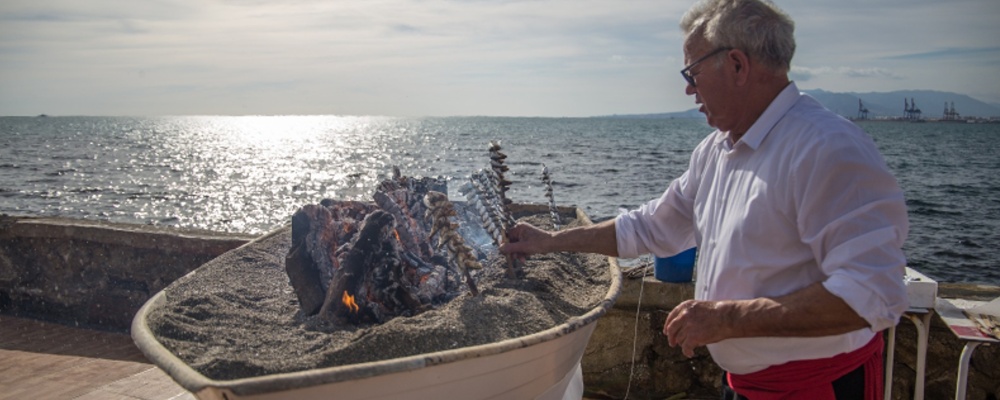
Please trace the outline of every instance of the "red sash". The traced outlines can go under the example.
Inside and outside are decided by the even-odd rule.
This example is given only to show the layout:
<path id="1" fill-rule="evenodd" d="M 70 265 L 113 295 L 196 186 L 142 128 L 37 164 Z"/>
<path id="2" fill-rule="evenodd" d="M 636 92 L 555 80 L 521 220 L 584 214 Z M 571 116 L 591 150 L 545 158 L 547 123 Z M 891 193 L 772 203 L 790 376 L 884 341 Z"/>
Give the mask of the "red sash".
<path id="1" fill-rule="evenodd" d="M 883 370 L 882 359 L 884 346 L 881 331 L 867 344 L 854 351 L 822 359 L 792 361 L 784 364 L 772 366 L 760 371 L 742 375 L 727 373 L 729 385 L 738 393 L 751 400 L 806 399 L 825 400 L 835 400 L 832 382 L 864 364 L 865 378 L 865 400 L 881 400 L 883 396 Z"/>

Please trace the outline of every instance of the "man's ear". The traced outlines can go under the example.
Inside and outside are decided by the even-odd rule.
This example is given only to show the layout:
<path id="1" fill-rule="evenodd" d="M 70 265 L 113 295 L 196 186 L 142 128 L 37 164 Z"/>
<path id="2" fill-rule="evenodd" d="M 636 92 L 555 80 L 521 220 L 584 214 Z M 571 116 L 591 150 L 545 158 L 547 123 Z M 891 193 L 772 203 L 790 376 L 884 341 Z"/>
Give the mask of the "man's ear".
<path id="1" fill-rule="evenodd" d="M 741 86 L 746 84 L 749 80 L 750 70 L 750 61 L 747 55 L 743 51 L 736 49 L 730 50 L 727 55 L 733 63 L 733 71 L 735 75 L 736 84 Z"/>

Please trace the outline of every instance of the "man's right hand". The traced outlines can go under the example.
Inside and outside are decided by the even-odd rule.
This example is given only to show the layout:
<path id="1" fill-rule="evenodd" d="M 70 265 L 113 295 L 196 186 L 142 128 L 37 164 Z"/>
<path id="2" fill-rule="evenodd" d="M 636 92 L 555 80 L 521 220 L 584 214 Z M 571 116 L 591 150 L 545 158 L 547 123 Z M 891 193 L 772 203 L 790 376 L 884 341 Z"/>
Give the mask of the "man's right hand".
<path id="1" fill-rule="evenodd" d="M 507 234 L 508 241 L 499 247 L 499 252 L 512 256 L 524 262 L 528 255 L 551 252 L 545 247 L 552 237 L 552 233 L 546 231 L 524 222 L 519 222 L 512 228 L 508 229 Z"/>
<path id="2" fill-rule="evenodd" d="M 614 257 L 618 257 L 615 227 L 615 219 L 610 219 L 599 223 L 555 231 L 547 231 L 523 222 L 517 224 L 507 231 L 508 242 L 500 246 L 499 251 L 503 253 L 517 258 L 523 261 L 526 257 L 535 254 L 565 252 L 603 254 Z"/>

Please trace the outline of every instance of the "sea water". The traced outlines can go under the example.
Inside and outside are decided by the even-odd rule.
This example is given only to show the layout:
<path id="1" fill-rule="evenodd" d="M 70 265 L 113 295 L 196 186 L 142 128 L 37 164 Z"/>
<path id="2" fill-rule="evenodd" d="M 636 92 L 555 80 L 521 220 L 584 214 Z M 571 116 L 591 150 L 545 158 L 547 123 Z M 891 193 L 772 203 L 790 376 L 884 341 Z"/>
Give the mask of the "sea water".
<path id="1" fill-rule="evenodd" d="M 374 187 L 398 166 L 405 175 L 446 177 L 453 198 L 460 198 L 456 190 L 471 173 L 488 165 L 488 142 L 499 139 L 507 156 L 512 186 L 509 197 L 519 202 L 545 203 L 540 171 L 545 163 L 553 178 L 556 204 L 579 207 L 596 220 L 604 220 L 659 196 L 669 182 L 686 170 L 690 151 L 712 130 L 701 119 L 567 118 L 502 118 L 490 117 L 412 118 L 334 116 L 209 116 L 197 117 L 0 117 L 0 213 L 21 216 L 54 216 L 260 234 L 284 225 L 298 207 L 328 198 L 370 201 Z M 911 224 L 910 235 L 904 248 L 910 266 L 940 281 L 1000 284 L 1000 180 L 995 176 L 1000 169 L 1000 124 L 861 122 L 861 126 L 871 134 L 905 191 Z"/>

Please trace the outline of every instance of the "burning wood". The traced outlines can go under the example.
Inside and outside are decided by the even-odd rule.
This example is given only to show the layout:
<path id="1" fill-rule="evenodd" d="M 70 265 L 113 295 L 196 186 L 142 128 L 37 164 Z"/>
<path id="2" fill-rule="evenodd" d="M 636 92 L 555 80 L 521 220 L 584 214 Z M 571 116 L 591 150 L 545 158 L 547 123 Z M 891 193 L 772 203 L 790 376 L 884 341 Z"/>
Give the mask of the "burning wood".
<path id="1" fill-rule="evenodd" d="M 478 293 L 471 270 L 481 268 L 477 251 L 468 247 L 459 232 L 459 224 L 451 222 L 449 218 L 458 214 L 445 195 L 433 189 L 447 190 L 443 180 L 426 178 L 418 179 L 397 176 L 380 184 L 374 196 L 375 203 L 324 200 L 318 205 L 303 206 L 292 217 L 292 246 L 286 258 L 286 272 L 299 300 L 303 315 L 316 315 L 335 322 L 368 323 L 381 323 L 397 316 L 416 315 L 461 294 L 460 283 L 463 278 L 474 296 Z M 439 241 L 436 247 L 429 242 L 436 236 Z M 427 193 L 434 200 L 424 203 Z"/>
<path id="2" fill-rule="evenodd" d="M 301 208 L 292 216 L 292 239 L 293 245 L 286 258 L 286 269 L 290 281 L 298 296 L 303 313 L 309 315 L 315 314 L 323 304 L 329 284 L 335 271 L 339 268 L 339 261 L 336 255 L 340 243 L 345 243 L 355 232 L 355 228 L 358 224 L 356 216 L 363 216 L 372 207 L 356 202 L 340 202 L 337 207 L 329 207 L 329 203 L 317 205 L 308 205 Z"/>
<path id="3" fill-rule="evenodd" d="M 365 322 L 381 323 L 390 318 L 401 315 L 411 315 L 424 311 L 429 305 L 422 304 L 416 297 L 413 285 L 404 278 L 404 264 L 400 257 L 394 232 L 396 219 L 390 214 L 381 210 L 376 210 L 366 216 L 357 234 L 353 239 L 331 281 L 322 307 L 319 312 L 322 317 L 338 321 Z"/>

